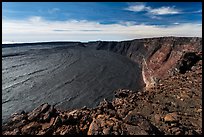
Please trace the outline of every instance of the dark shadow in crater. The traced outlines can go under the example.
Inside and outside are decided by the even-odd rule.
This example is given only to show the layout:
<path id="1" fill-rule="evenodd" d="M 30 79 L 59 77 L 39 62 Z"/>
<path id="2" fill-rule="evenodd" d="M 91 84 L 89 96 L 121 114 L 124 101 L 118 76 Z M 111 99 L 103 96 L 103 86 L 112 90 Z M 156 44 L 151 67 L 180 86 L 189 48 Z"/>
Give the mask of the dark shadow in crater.
<path id="1" fill-rule="evenodd" d="M 191 70 L 192 66 L 193 66 L 202 58 L 194 52 L 187 52 L 189 53 L 185 53 L 179 65 L 179 73 L 183 74 L 187 72 L 185 71 Z"/>

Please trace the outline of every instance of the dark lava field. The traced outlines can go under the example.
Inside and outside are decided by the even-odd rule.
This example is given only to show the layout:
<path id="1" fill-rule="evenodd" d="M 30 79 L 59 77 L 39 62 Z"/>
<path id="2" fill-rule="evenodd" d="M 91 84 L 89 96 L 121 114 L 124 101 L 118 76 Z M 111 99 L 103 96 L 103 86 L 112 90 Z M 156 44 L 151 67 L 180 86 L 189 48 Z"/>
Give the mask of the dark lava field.
<path id="1" fill-rule="evenodd" d="M 44 102 L 54 105 L 58 108 L 63 109 L 70 109 L 79 108 L 84 106 L 91 107 L 97 106 L 99 102 L 105 98 L 109 100 L 113 99 L 114 95 L 113 91 L 120 88 L 126 88 L 134 90 L 142 88 L 143 84 L 141 76 L 141 68 L 139 68 L 138 64 L 130 60 L 126 57 L 115 53 L 103 50 L 99 50 L 89 47 L 82 46 L 77 43 L 59 44 L 53 44 L 30 44 L 21 46 L 5 47 L 2 48 L 2 117 L 3 123 L 12 114 L 16 112 L 26 111 L 30 111 Z"/>

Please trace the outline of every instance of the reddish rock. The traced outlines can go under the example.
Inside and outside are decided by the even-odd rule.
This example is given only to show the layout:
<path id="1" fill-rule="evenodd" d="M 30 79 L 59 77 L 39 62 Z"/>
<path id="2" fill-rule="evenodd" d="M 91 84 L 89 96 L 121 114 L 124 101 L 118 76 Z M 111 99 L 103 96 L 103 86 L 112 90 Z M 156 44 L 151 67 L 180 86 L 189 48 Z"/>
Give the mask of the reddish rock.
<path id="1" fill-rule="evenodd" d="M 126 133 L 124 134 L 129 135 L 149 135 L 146 131 L 142 129 L 138 126 L 128 125 L 130 124 L 124 124 L 123 131 L 126 131 Z M 125 130 L 124 128 L 125 126 Z"/>
<path id="2" fill-rule="evenodd" d="M 155 114 L 154 119 L 157 124 L 160 122 L 161 118 L 162 117 L 158 114 Z"/>
<path id="3" fill-rule="evenodd" d="M 20 131 L 17 127 L 16 129 L 15 129 L 12 131 L 7 131 L 3 132 L 3 135 L 20 135 L 21 132 Z"/>
<path id="4" fill-rule="evenodd" d="M 46 112 L 49 108 L 51 106 L 46 103 L 45 104 L 43 104 L 38 107 L 32 111 L 33 112 L 28 113 L 28 120 L 30 120 L 31 121 L 36 119 L 36 117 L 37 119 L 40 114 Z"/>
<path id="5" fill-rule="evenodd" d="M 42 130 L 44 131 L 52 126 L 53 126 L 54 123 L 56 118 L 54 117 L 52 117 L 49 123 L 43 123 L 42 126 Z"/>
<path id="6" fill-rule="evenodd" d="M 61 119 L 58 115 L 53 123 L 53 126 L 56 127 L 60 125 L 61 123 L 62 125 L 62 123 Z"/>
<path id="7" fill-rule="evenodd" d="M 52 116 L 55 112 L 56 111 L 53 106 L 50 106 L 47 112 L 44 114 L 43 119 L 45 121 L 49 121 Z"/>
<path id="8" fill-rule="evenodd" d="M 31 134 L 33 135 L 36 134 L 36 130 L 37 131 L 39 127 L 40 127 L 42 126 L 38 124 L 40 123 L 34 122 L 33 122 L 29 123 L 29 124 L 24 126 L 21 130 L 22 134 L 28 135 L 32 135 Z"/>
<path id="9" fill-rule="evenodd" d="M 172 113 L 165 114 L 167 115 L 164 117 L 164 121 L 167 122 L 177 122 L 178 120 L 178 116 L 176 112 Z"/>
<path id="10" fill-rule="evenodd" d="M 13 122 L 18 122 L 26 118 L 26 115 L 22 114 L 20 115 L 15 115 L 12 119 Z"/>
<path id="11" fill-rule="evenodd" d="M 109 116 L 105 115 L 99 115 L 95 118 L 94 118 L 89 127 L 89 129 L 87 133 L 87 135 L 100 135 L 104 134 L 106 135 L 110 134 L 114 134 L 113 130 L 112 130 L 115 125 L 115 129 L 117 129 L 120 127 L 118 126 L 122 124 L 122 121 L 121 121 L 117 119 L 112 117 L 111 119 Z"/>
<path id="12" fill-rule="evenodd" d="M 116 90 L 115 93 L 115 97 L 120 98 L 128 97 L 129 95 L 129 91 L 125 90 Z"/>
<path id="13" fill-rule="evenodd" d="M 78 130 L 77 126 L 63 125 L 61 126 L 63 127 L 58 128 L 54 134 L 57 135 L 74 135 L 79 134 L 79 130 Z"/>

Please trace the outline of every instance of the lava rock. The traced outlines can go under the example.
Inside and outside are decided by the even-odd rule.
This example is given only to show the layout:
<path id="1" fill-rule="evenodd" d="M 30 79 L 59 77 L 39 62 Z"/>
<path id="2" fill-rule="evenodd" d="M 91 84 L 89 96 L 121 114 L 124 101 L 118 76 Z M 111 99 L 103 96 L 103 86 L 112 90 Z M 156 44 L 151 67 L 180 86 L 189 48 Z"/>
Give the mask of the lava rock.
<path id="1" fill-rule="evenodd" d="M 172 113 L 169 113 L 165 115 L 164 120 L 166 122 L 178 122 L 178 116 L 176 112 Z"/>
<path id="2" fill-rule="evenodd" d="M 49 108 L 51 106 L 46 103 L 44 104 L 43 104 L 38 107 L 32 111 L 33 112 L 28 113 L 28 120 L 32 121 L 36 119 L 36 118 L 40 118 L 38 116 L 42 113 L 46 112 Z"/>

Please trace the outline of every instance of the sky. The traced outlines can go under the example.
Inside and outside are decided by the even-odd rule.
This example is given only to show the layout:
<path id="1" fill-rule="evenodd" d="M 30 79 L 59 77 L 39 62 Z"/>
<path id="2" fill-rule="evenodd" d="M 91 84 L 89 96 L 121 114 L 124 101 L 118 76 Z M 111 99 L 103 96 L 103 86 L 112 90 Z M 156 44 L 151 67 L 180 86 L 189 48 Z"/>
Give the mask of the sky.
<path id="1" fill-rule="evenodd" d="M 118 41 L 154 37 L 172 36 L 191 37 L 202 37 L 202 2 L 2 2 L 2 43 L 21 42 L 57 41 L 83 41 L 81 42 L 102 40 L 111 41 Z"/>

